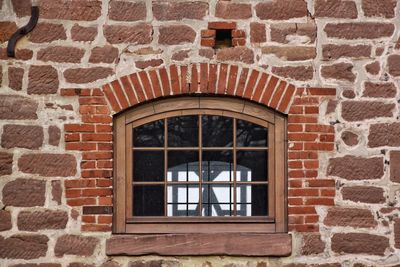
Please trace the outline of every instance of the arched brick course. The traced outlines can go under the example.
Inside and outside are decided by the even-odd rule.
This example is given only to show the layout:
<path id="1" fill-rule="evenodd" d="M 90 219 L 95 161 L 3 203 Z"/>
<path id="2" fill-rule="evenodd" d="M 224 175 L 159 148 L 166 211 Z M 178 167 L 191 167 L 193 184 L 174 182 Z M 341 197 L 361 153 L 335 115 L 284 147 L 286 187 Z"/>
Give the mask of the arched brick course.
<path id="1" fill-rule="evenodd" d="M 152 100 L 161 97 L 175 96 L 186 94 L 208 94 L 225 95 L 245 98 L 259 103 L 287 114 L 289 105 L 294 96 L 295 86 L 275 76 L 264 71 L 242 67 L 235 65 L 201 63 L 181 66 L 173 65 L 147 71 L 143 71 L 122 77 L 104 85 L 102 89 L 112 109 L 112 111 L 116 113 L 142 102 Z"/>
<path id="2" fill-rule="evenodd" d="M 114 115 L 138 104 L 164 97 L 195 94 L 232 96 L 250 100 L 288 115 L 288 198 L 289 230 L 305 232 L 318 231 L 319 216 L 316 210 L 317 205 L 330 206 L 334 205 L 335 183 L 333 179 L 326 179 L 319 169 L 319 154 L 334 151 L 334 126 L 320 123 L 320 104 L 336 97 L 336 90 L 331 88 L 298 88 L 275 76 L 263 71 L 235 65 L 202 63 L 179 66 L 173 65 L 134 73 L 119 78 L 98 88 L 84 89 L 61 89 L 62 96 L 78 96 L 80 106 L 81 124 L 65 124 L 65 134 L 66 150 L 80 152 L 82 156 L 80 167 L 82 177 L 65 181 L 65 193 L 68 205 L 82 209 L 82 231 L 111 231 L 112 211 L 113 132 L 112 123 Z"/>

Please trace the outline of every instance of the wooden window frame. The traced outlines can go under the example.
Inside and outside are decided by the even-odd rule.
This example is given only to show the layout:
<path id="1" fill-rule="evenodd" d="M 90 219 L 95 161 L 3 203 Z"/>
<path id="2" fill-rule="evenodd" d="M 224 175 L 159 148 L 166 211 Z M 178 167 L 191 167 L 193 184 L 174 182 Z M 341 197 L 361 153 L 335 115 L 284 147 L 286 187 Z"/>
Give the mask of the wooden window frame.
<path id="1" fill-rule="evenodd" d="M 287 144 L 286 116 L 262 106 L 245 100 L 226 97 L 197 97 L 180 97 L 161 100 L 142 105 L 118 115 L 114 119 L 114 204 L 113 233 L 120 234 L 181 234 L 238 233 L 287 233 L 287 160 L 286 156 Z M 132 171 L 131 157 L 132 139 L 132 130 L 134 125 L 139 125 L 159 119 L 168 117 L 194 114 L 219 115 L 242 119 L 268 127 L 269 135 L 269 157 L 268 161 L 269 167 L 269 196 L 273 196 L 269 200 L 269 211 L 273 213 L 267 217 L 201 217 L 195 219 L 171 217 L 151 218 L 144 218 L 133 220 L 128 216 L 131 206 L 126 204 L 131 201 L 132 196 L 131 189 L 131 181 L 127 178 Z"/>

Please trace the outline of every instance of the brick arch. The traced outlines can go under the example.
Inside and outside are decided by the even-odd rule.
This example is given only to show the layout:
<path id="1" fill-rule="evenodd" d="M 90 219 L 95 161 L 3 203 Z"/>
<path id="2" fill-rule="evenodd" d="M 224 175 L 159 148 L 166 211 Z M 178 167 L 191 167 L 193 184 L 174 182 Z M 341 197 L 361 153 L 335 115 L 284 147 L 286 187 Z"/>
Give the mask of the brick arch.
<path id="1" fill-rule="evenodd" d="M 298 88 L 275 76 L 260 70 L 233 65 L 200 63 L 181 66 L 173 65 L 135 73 L 119 78 L 98 88 L 76 89 L 60 89 L 61 96 L 78 96 L 79 103 L 80 123 L 69 123 L 64 126 L 65 150 L 76 153 L 80 162 L 80 176 L 73 179 L 67 179 L 64 184 L 65 188 L 66 203 L 74 209 L 81 210 L 81 226 L 83 231 L 111 231 L 113 196 L 112 180 L 113 170 L 113 115 L 140 104 L 159 98 L 171 96 L 203 94 L 208 95 L 221 95 L 239 97 L 256 102 L 288 115 L 288 123 L 287 127 L 289 147 L 288 156 L 288 197 L 289 231 L 318 231 L 319 216 L 315 206 L 334 206 L 335 188 L 335 181 L 325 176 L 320 169 L 319 154 L 333 151 L 335 147 L 334 126 L 319 122 L 320 107 L 322 103 L 335 98 L 336 90 L 332 88 Z"/>
<path id="2" fill-rule="evenodd" d="M 264 105 L 283 113 L 287 114 L 295 92 L 295 86 L 275 76 L 264 71 L 242 67 L 237 65 L 200 63 L 180 66 L 174 65 L 131 74 L 120 78 L 104 85 L 102 89 L 114 114 L 143 102 L 163 97 L 193 94 L 224 95 L 245 98 Z"/>

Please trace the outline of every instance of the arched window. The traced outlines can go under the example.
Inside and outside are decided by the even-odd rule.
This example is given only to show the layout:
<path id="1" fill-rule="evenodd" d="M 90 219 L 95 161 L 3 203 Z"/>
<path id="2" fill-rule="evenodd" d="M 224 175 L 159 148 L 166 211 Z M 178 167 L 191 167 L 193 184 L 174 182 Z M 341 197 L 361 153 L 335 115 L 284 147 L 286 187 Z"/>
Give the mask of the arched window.
<path id="1" fill-rule="evenodd" d="M 283 115 L 262 106 L 243 100 L 221 97 L 183 97 L 161 100 L 140 106 L 115 117 L 114 196 L 114 233 L 202 233 L 223 232 L 272 233 L 286 231 L 286 120 Z"/>

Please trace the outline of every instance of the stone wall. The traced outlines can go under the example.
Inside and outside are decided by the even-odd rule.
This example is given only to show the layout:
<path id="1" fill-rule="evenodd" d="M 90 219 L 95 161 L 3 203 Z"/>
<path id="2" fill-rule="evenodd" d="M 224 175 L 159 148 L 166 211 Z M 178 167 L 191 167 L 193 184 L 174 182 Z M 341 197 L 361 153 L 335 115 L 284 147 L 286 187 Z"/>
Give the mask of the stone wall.
<path id="1" fill-rule="evenodd" d="M 302 0 L 203 1 L 99 0 L 39 0 L 40 18 L 35 30 L 18 42 L 15 60 L 6 57 L 7 41 L 13 32 L 27 23 L 30 13 L 30 0 L 0 0 L 0 266 L 17 267 L 223 266 L 400 266 L 400 133 L 398 91 L 400 71 L 399 6 L 396 0 Z M 111 236 L 112 202 L 112 113 L 156 97 L 145 91 L 158 83 L 164 89 L 163 72 L 172 88 L 178 84 L 180 93 L 205 93 L 202 88 L 214 84 L 216 94 L 228 94 L 230 84 L 221 82 L 233 72 L 237 71 L 238 83 L 234 95 L 260 102 L 279 110 L 287 92 L 295 87 L 295 98 L 291 100 L 288 120 L 289 158 L 289 229 L 293 237 L 293 256 L 280 258 L 204 257 L 106 257 L 105 242 Z M 213 50 L 214 28 L 234 27 L 234 47 Z M 281 94 L 275 99 L 266 97 L 260 89 L 272 83 Z M 127 87 L 144 87 L 143 94 L 136 90 L 130 96 Z M 198 90 L 185 92 L 188 84 L 199 86 Z M 202 76 L 203 66 L 216 77 Z"/>

